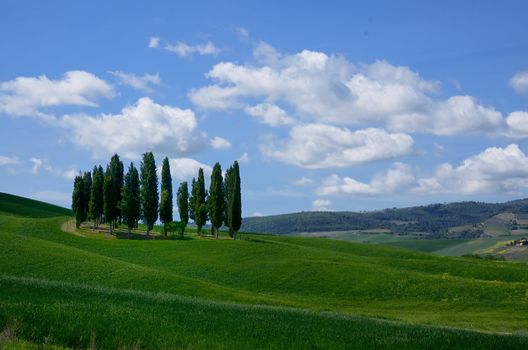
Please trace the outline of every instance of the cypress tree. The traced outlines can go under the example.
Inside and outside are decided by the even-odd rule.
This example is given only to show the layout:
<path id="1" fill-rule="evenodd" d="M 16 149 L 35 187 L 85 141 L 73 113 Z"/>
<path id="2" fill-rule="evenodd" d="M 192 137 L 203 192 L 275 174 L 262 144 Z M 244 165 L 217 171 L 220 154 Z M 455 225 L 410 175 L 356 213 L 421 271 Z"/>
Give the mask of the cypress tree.
<path id="1" fill-rule="evenodd" d="M 195 220 L 195 216 L 196 188 L 197 190 L 196 180 L 197 179 L 193 178 L 191 184 L 191 191 L 189 199 L 189 218 L 194 221 Z"/>
<path id="2" fill-rule="evenodd" d="M 89 205 L 89 210 L 90 216 L 94 221 L 94 228 L 99 225 L 103 211 L 103 187 L 104 177 L 103 170 L 101 166 L 94 166 L 92 177 L 92 182 L 90 198 Z"/>
<path id="3" fill-rule="evenodd" d="M 151 151 L 143 154 L 143 159 L 141 163 L 141 207 L 143 220 L 147 226 L 147 237 L 158 217 L 158 203 L 159 199 L 158 188 L 158 179 L 156 171 L 155 159 Z"/>
<path id="4" fill-rule="evenodd" d="M 220 164 L 216 163 L 213 168 L 211 176 L 211 180 L 208 201 L 208 210 L 213 232 L 218 239 L 218 229 L 221 227 L 224 220 L 225 210 L 225 202 L 224 185 L 222 177 L 222 172 Z"/>
<path id="5" fill-rule="evenodd" d="M 167 156 L 163 161 L 161 175 L 161 196 L 159 210 L 159 216 L 162 223 L 165 224 L 173 221 L 173 200 L 172 181 L 169 162 Z M 165 225 L 164 227 L 164 232 L 166 236 Z"/>
<path id="6" fill-rule="evenodd" d="M 105 220 L 109 225 L 111 235 L 113 232 L 114 221 L 116 220 L 117 216 L 118 198 L 116 195 L 116 191 L 114 187 L 115 182 L 112 176 L 112 171 L 108 165 L 104 177 L 103 186 L 104 214 Z"/>
<path id="7" fill-rule="evenodd" d="M 76 227 L 79 229 L 82 218 L 83 203 L 82 205 L 83 197 L 83 180 L 81 175 L 79 175 L 74 177 L 74 187 L 72 195 L 72 210 L 74 214 L 76 222 Z"/>
<path id="8" fill-rule="evenodd" d="M 82 220 L 80 221 L 86 221 L 90 218 L 89 213 L 89 206 L 91 194 L 92 178 L 91 173 L 89 172 L 85 172 L 83 173 L 82 182 L 83 186 L 82 197 Z"/>
<path id="9" fill-rule="evenodd" d="M 121 211 L 119 207 L 121 200 L 121 193 L 124 181 L 124 168 L 123 164 L 118 155 L 119 154 L 115 154 L 112 157 L 109 165 L 112 177 L 114 194 L 116 202 L 116 212 L 114 222 L 115 228 L 121 221 Z"/>
<path id="10" fill-rule="evenodd" d="M 206 202 L 207 196 L 207 191 L 205 190 L 205 186 L 204 173 L 201 167 L 198 172 L 198 177 L 196 181 L 193 179 L 191 192 L 192 192 L 190 203 L 191 203 L 192 209 L 191 213 L 193 214 L 193 219 L 197 227 L 198 234 L 201 235 L 203 225 L 207 222 L 208 216 L 208 210 Z"/>
<path id="11" fill-rule="evenodd" d="M 131 229 L 135 227 L 140 214 L 140 200 L 139 177 L 138 172 L 133 163 L 131 163 L 124 179 L 124 184 L 122 189 L 121 212 L 124 222 L 127 226 L 128 230 L 128 234 L 130 238 Z"/>
<path id="12" fill-rule="evenodd" d="M 241 190 L 241 183 L 239 165 L 237 161 L 235 161 L 232 168 L 231 179 L 231 188 L 230 203 L 228 204 L 229 208 L 230 217 L 229 222 L 230 231 L 233 231 L 233 238 L 236 239 L 236 235 L 241 226 L 242 222 L 242 213 Z"/>
<path id="13" fill-rule="evenodd" d="M 188 186 L 187 182 L 182 182 L 178 188 L 177 197 L 177 202 L 180 220 L 181 223 L 186 227 L 188 223 L 189 217 L 189 199 Z"/>

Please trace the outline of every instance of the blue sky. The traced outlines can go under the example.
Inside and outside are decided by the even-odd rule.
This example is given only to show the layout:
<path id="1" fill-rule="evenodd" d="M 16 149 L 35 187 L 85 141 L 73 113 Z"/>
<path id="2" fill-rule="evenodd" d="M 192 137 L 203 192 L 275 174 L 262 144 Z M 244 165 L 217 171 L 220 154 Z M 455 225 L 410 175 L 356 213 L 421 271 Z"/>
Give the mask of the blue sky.
<path id="1" fill-rule="evenodd" d="M 105 165 L 115 151 L 126 161 L 138 163 L 141 152 L 152 150 L 159 164 L 164 156 L 170 157 L 174 182 L 189 180 L 200 166 L 211 166 L 218 160 L 224 168 L 238 158 L 241 165 L 244 216 L 311 210 L 365 210 L 460 200 L 502 201 L 526 196 L 528 185 L 528 4 L 524 1 L 453 1 L 431 2 L 411 1 L 327 2 L 293 1 L 187 2 L 126 1 L 3 1 L 0 5 L 0 190 L 69 206 L 73 175 L 80 170 L 91 170 L 94 164 Z"/>

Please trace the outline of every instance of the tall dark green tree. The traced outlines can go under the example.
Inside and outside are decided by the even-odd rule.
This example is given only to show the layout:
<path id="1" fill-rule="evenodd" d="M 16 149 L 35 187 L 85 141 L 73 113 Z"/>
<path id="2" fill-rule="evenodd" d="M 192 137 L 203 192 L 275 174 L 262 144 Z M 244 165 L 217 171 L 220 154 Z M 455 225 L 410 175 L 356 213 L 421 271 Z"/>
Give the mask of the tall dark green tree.
<path id="1" fill-rule="evenodd" d="M 91 194 L 92 178 L 91 173 L 89 172 L 84 172 L 83 175 L 82 182 L 83 180 L 82 213 L 82 222 L 86 221 L 90 218 L 89 213 L 89 206 Z"/>
<path id="2" fill-rule="evenodd" d="M 182 182 L 178 188 L 177 197 L 177 202 L 180 220 L 180 221 L 184 227 L 187 226 L 189 218 L 189 197 L 188 186 L 187 182 Z"/>
<path id="3" fill-rule="evenodd" d="M 226 206 L 225 223 L 228 227 L 230 236 L 234 239 L 236 239 L 236 233 L 240 228 L 242 223 L 241 192 L 241 186 L 239 166 L 238 162 L 236 160 L 233 165 L 227 170 L 224 183 L 226 198 Z"/>
<path id="4" fill-rule="evenodd" d="M 114 154 L 111 159 L 109 165 L 112 177 L 113 185 L 114 195 L 116 199 L 117 206 L 116 211 L 116 217 L 113 222 L 115 228 L 121 221 L 121 211 L 119 207 L 121 200 L 121 193 L 124 182 L 124 167 L 122 161 L 121 162 L 118 154 Z"/>
<path id="5" fill-rule="evenodd" d="M 159 210 L 159 216 L 161 221 L 165 226 L 165 224 L 173 221 L 173 199 L 172 180 L 169 162 L 167 156 L 163 161 L 162 165 L 161 178 L 161 196 Z M 166 231 L 164 226 L 164 232 L 166 236 Z"/>
<path id="6" fill-rule="evenodd" d="M 136 227 L 140 214 L 140 195 L 139 174 L 137 168 L 135 168 L 133 163 L 131 163 L 124 179 L 124 184 L 122 189 L 121 204 L 121 214 L 123 217 L 123 222 L 127 225 L 129 238 L 130 237 L 131 229 Z"/>
<path id="7" fill-rule="evenodd" d="M 158 204 L 159 200 L 158 185 L 158 179 L 156 171 L 155 159 L 151 151 L 143 154 L 143 158 L 141 164 L 141 188 L 140 192 L 141 196 L 141 208 L 143 220 L 147 226 L 147 236 L 148 236 L 154 225 L 158 217 Z"/>
<path id="8" fill-rule="evenodd" d="M 220 164 L 217 162 L 214 166 L 211 174 L 211 178 L 209 194 L 207 201 L 208 201 L 208 208 L 209 216 L 212 227 L 213 234 L 218 238 L 218 231 L 222 224 L 224 220 L 225 210 L 225 202 L 224 185 L 222 177 L 222 172 Z"/>
<path id="9" fill-rule="evenodd" d="M 113 232 L 114 224 L 118 214 L 118 198 L 119 198 L 116 194 L 115 186 L 115 182 L 113 179 L 112 172 L 110 166 L 108 166 L 104 175 L 103 188 L 103 197 L 104 203 L 103 207 L 105 222 L 109 224 L 110 234 L 114 233 Z"/>
<path id="10" fill-rule="evenodd" d="M 94 166 L 92 174 L 92 182 L 90 198 L 89 205 L 89 215 L 94 221 L 94 228 L 99 225 L 104 208 L 103 195 L 103 189 L 104 175 L 103 170 L 101 166 Z"/>
<path id="11" fill-rule="evenodd" d="M 81 175 L 79 175 L 74 177 L 74 187 L 72 195 L 72 210 L 74 214 L 76 223 L 76 227 L 79 228 L 82 220 L 83 210 L 83 192 L 84 188 L 83 183 L 83 179 Z"/>
<path id="12" fill-rule="evenodd" d="M 201 235 L 202 231 L 202 227 L 204 226 L 208 219 L 208 209 L 206 201 L 208 194 L 205 188 L 205 184 L 204 173 L 201 167 L 198 172 L 198 177 L 192 181 L 191 196 L 189 203 L 191 208 L 190 211 L 190 216 L 194 221 L 197 227 L 198 234 Z"/>

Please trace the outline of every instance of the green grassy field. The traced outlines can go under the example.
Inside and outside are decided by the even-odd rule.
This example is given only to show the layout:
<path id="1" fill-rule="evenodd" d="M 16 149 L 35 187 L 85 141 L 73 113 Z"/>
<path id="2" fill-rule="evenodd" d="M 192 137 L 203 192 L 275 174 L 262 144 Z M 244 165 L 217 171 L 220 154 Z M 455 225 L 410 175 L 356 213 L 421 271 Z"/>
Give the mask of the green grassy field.
<path id="1" fill-rule="evenodd" d="M 186 240 L 145 240 L 108 239 L 103 235 L 86 238 L 63 232 L 60 227 L 67 219 L 60 208 L 38 218 L 30 217 L 35 203 L 17 199 L 18 207 L 9 207 L 9 198 L 2 201 L 0 216 L 0 326 L 4 330 L 0 336 L 0 347 L 15 348 L 38 347 L 44 345 L 75 348 L 189 348 L 195 349 L 328 348 L 446 348 L 526 348 L 528 344 L 528 274 L 526 264 L 453 257 L 441 257 L 400 248 L 325 239 L 244 234 L 242 240 L 199 238 L 192 233 Z"/>

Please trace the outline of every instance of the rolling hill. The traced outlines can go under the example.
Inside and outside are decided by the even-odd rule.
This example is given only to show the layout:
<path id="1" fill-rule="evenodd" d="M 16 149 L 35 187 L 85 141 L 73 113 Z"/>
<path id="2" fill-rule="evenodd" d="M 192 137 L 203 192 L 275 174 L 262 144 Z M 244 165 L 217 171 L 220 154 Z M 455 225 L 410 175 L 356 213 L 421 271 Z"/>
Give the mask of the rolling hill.
<path id="1" fill-rule="evenodd" d="M 526 214 L 528 210 L 528 199 L 524 199 L 501 203 L 462 202 L 421 206 L 406 208 L 395 208 L 369 212 L 304 212 L 270 216 L 244 218 L 242 230 L 249 232 L 261 232 L 273 234 L 286 234 L 306 232 L 343 231 L 377 229 L 387 229 L 401 234 L 416 233 L 425 233 L 432 237 L 446 237 L 450 228 L 480 223 L 498 214 L 505 212 L 517 214 Z"/>
<path id="2" fill-rule="evenodd" d="M 89 235 L 90 229 L 81 229 L 83 237 L 62 231 L 61 226 L 70 219 L 59 209 L 42 209 L 40 202 L 23 201 L 18 197 L 3 196 L 1 202 L 0 223 L 0 346 L 16 348 L 50 346 L 109 349 L 121 348 L 264 349 L 344 349 L 348 348 L 437 349 L 466 348 L 470 349 L 523 348 L 528 347 L 528 271 L 525 264 L 454 257 L 441 257 L 400 248 L 313 238 L 243 234 L 239 240 L 201 238 L 189 233 L 187 239 L 141 241 Z"/>

